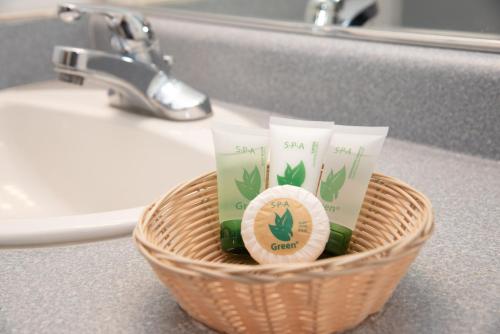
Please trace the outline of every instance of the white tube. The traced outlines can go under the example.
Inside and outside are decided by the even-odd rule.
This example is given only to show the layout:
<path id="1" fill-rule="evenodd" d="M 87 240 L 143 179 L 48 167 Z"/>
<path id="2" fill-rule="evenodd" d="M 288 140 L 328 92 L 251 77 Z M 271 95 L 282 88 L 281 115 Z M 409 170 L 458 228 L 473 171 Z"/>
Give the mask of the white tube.
<path id="1" fill-rule="evenodd" d="M 320 175 L 324 155 L 329 145 L 330 139 L 332 134 L 334 123 L 330 122 L 306 121 L 275 117 L 270 117 L 270 148 L 271 152 L 269 178 L 269 187 L 287 184 L 304 188 L 314 194 L 316 191 Z"/>
<path id="2" fill-rule="evenodd" d="M 264 129 L 248 128 L 226 124 L 215 124 L 212 129 L 214 142 L 216 162 L 219 209 L 219 220 L 221 224 L 221 245 L 223 250 L 238 253 L 244 251 L 244 245 L 240 231 L 241 220 L 245 209 L 250 201 L 265 189 L 268 153 L 268 130 Z"/>
<path id="3" fill-rule="evenodd" d="M 364 127 L 335 125 L 332 143 L 326 157 L 320 184 L 317 195 L 321 201 L 329 217 L 331 233 L 326 249 L 332 253 L 339 255 L 344 254 L 349 244 L 352 232 L 354 230 L 367 188 L 377 160 L 388 132 L 388 127 Z"/>

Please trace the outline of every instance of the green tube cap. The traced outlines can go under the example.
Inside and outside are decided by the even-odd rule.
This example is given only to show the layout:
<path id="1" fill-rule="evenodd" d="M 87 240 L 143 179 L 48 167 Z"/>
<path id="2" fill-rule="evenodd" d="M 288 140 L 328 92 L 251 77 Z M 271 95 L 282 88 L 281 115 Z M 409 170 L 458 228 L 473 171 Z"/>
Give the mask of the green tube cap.
<path id="1" fill-rule="evenodd" d="M 335 255 L 344 255 L 347 251 L 351 238 L 352 234 L 352 230 L 344 226 L 334 223 L 330 223 L 330 233 L 328 241 L 325 248 L 327 251 Z"/>
<path id="2" fill-rule="evenodd" d="M 246 250 L 241 235 L 241 220 L 228 220 L 221 223 L 220 240 L 221 238 L 221 246 L 224 251 L 237 254 L 246 253 Z"/>

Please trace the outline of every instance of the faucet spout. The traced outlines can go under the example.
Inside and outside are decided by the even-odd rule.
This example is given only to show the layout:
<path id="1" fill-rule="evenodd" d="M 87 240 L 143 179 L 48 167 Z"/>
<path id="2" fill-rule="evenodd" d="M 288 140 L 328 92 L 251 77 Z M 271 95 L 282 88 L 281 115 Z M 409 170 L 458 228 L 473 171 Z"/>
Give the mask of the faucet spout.
<path id="1" fill-rule="evenodd" d="M 61 46 L 54 48 L 53 62 L 61 80 L 72 83 L 81 84 L 88 79 L 104 83 L 111 88 L 110 96 L 112 105 L 120 108 L 136 110 L 145 113 L 151 113 L 158 117 L 179 120 L 197 119 L 206 116 L 212 112 L 208 97 L 162 71 L 157 69 L 155 65 L 138 61 L 128 57 L 106 53 L 101 51 Z"/>

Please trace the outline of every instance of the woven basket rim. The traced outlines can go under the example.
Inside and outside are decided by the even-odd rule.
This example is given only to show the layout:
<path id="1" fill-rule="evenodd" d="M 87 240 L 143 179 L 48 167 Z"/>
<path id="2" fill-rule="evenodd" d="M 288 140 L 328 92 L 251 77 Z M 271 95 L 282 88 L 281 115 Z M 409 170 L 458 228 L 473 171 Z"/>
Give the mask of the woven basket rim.
<path id="1" fill-rule="evenodd" d="M 417 229 L 400 239 L 367 251 L 317 260 L 313 262 L 297 263 L 265 264 L 239 264 L 209 261 L 190 258 L 159 247 L 149 241 L 144 233 L 144 229 L 159 205 L 166 200 L 197 180 L 212 176 L 216 172 L 209 172 L 175 187 L 166 193 L 162 198 L 146 207 L 132 234 L 137 247 L 149 261 L 153 260 L 158 266 L 167 267 L 165 263 L 158 261 L 157 256 L 182 266 L 193 266 L 205 273 L 222 270 L 227 274 L 254 273 L 263 272 L 286 273 L 323 267 L 327 267 L 335 271 L 346 270 L 353 267 L 361 269 L 369 265 L 384 264 L 385 260 L 412 251 L 415 247 L 419 247 L 429 238 L 434 228 L 434 216 L 430 200 L 422 193 L 399 179 L 379 173 L 373 173 L 372 178 L 388 181 L 410 189 L 415 193 L 419 195 L 419 199 L 426 208 L 423 218 L 423 222 Z M 152 252 L 159 255 L 153 256 Z"/>

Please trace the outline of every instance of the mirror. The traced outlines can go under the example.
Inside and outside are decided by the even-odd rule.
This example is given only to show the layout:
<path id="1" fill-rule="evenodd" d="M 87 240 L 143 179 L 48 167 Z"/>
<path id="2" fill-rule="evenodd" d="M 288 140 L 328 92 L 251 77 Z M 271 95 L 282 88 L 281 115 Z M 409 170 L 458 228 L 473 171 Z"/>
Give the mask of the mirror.
<path id="1" fill-rule="evenodd" d="M 313 33 L 336 34 L 342 37 L 354 37 L 414 44 L 432 44 L 436 45 L 496 52 L 500 49 L 500 0 L 494 0 L 361 0 L 153 0 L 146 0 L 139 2 L 135 2 L 135 6 L 145 7 L 155 14 L 161 13 L 163 9 L 170 13 L 174 12 L 206 17 L 219 20 L 230 20 L 233 24 L 239 20 L 246 23 L 252 22 L 254 26 L 261 25 L 275 29 L 285 28 L 289 30 L 294 26 L 299 29 Z M 338 33 L 344 27 L 363 27 L 349 32 Z M 114 3 L 127 2 L 126 0 L 113 0 Z M 382 30 L 384 34 L 374 33 Z"/>
<path id="2" fill-rule="evenodd" d="M 500 34 L 500 0 L 476 0 L 472 1 L 460 0 L 330 0 L 323 1 L 319 0 L 187 0 L 162 0 L 158 1 L 144 2 L 144 5 L 152 7 L 160 7 L 193 11 L 198 12 L 253 18 L 294 22 L 306 22 L 311 23 L 311 7 L 334 7 L 339 4 L 339 12 L 348 16 L 362 13 L 365 9 L 370 19 L 367 23 L 370 27 L 385 28 L 412 28 L 494 34 Z M 370 12 L 369 8 L 374 5 L 379 8 Z"/>
<path id="3" fill-rule="evenodd" d="M 70 0 L 74 2 L 82 2 L 131 7 L 150 15 L 180 16 L 185 19 L 194 20 L 206 20 L 260 28 L 351 38 L 409 44 L 425 45 L 482 51 L 500 52 L 500 0 L 269 0 Z M 53 16 L 55 5 L 64 0 L 0 0 L 0 21 L 43 16 Z"/>

